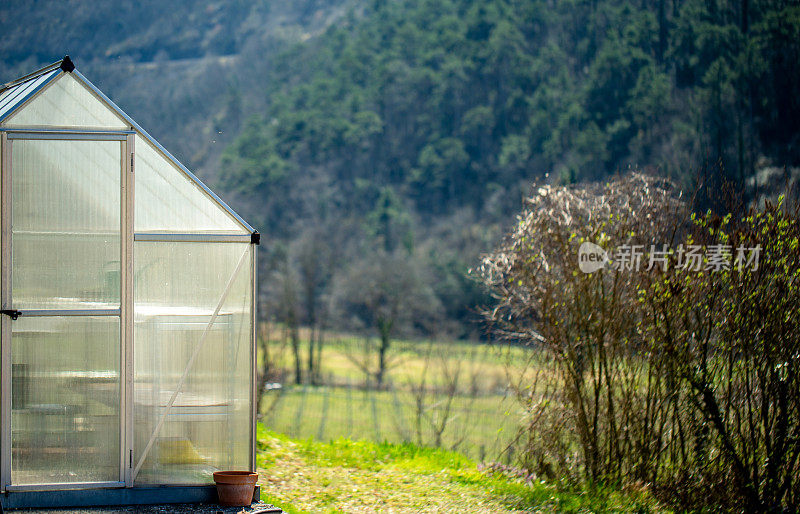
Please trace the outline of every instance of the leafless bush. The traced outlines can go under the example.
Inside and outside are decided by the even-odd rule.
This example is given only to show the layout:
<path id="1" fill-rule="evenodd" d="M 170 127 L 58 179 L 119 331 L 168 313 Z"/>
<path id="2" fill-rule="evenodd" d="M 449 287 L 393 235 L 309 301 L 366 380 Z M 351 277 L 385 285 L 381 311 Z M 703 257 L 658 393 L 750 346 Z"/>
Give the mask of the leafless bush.
<path id="1" fill-rule="evenodd" d="M 555 188 L 548 186 L 536 188 L 514 231 L 497 252 L 483 260 L 480 273 L 499 301 L 487 315 L 495 331 L 510 341 L 545 349 L 554 360 L 554 372 L 544 389 L 551 399 L 532 389 L 526 405 L 531 411 L 527 432 L 537 434 L 563 426 L 575 435 L 567 440 L 559 433 L 548 438 L 529 436 L 528 442 L 539 472 L 547 473 L 548 468 L 574 468 L 567 455 L 573 447 L 579 450 L 580 465 L 574 467 L 588 480 L 613 479 L 645 473 L 642 463 L 661 460 L 661 439 L 666 410 L 659 402 L 660 379 L 638 334 L 639 326 L 638 309 L 640 285 L 637 274 L 600 271 L 588 275 L 578 271 L 578 246 L 588 241 L 607 248 L 611 244 L 648 246 L 654 241 L 670 244 L 680 228 L 685 206 L 670 183 L 635 173 L 603 185 Z M 562 412 L 536 410 L 538 396 L 552 405 L 567 405 Z M 556 451 L 548 451 L 546 445 L 556 445 Z"/>
<path id="2" fill-rule="evenodd" d="M 797 213 L 769 203 L 762 211 L 718 217 L 710 213 L 687 222 L 688 205 L 669 183 L 635 173 L 603 185 L 536 189 L 516 227 L 497 252 L 484 259 L 479 272 L 498 300 L 495 308 L 485 313 L 495 332 L 513 343 L 539 350 L 555 364 L 522 372 L 514 387 L 529 416 L 521 438 L 526 445 L 521 462 L 528 470 L 549 476 L 624 484 L 647 484 L 684 510 L 710 506 L 749 511 L 795 511 L 800 505 L 800 290 L 800 224 Z M 580 272 L 577 263 L 578 246 L 587 240 L 604 247 L 642 245 L 645 250 L 639 270 L 607 267 L 590 274 Z M 721 268 L 705 252 L 697 266 L 677 266 L 686 256 L 673 250 L 680 248 L 761 248 L 760 265 L 738 263 L 732 254 Z M 660 255 L 664 260 L 651 267 L 646 259 L 663 245 L 673 249 Z"/>

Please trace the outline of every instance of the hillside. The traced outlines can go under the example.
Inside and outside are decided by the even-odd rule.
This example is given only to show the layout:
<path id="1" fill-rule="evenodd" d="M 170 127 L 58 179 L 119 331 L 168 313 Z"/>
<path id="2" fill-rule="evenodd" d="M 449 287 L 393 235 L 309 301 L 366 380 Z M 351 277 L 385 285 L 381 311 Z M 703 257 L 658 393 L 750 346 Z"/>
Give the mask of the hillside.
<path id="1" fill-rule="evenodd" d="M 369 266 L 401 253 L 412 272 L 404 283 L 427 300 L 421 312 L 465 323 L 482 296 L 462 277 L 511 221 L 532 181 L 567 183 L 600 179 L 629 168 L 648 169 L 690 187 L 700 172 L 737 183 L 739 191 L 760 168 L 790 169 L 800 163 L 800 70 L 800 8 L 798 4 L 744 0 L 648 0 L 486 1 L 454 0 L 372 0 L 315 37 L 289 48 L 275 59 L 264 88 L 271 101 L 263 115 L 253 117 L 224 156 L 224 186 L 250 200 L 250 212 L 272 238 L 286 242 L 287 249 L 274 258 L 275 269 L 296 269 L 298 285 L 305 281 L 298 262 L 312 240 L 317 247 L 336 248 L 339 257 L 330 281 L 315 282 L 311 290 L 334 299 L 342 325 L 378 325 L 369 301 L 341 302 L 358 293 L 345 285 L 389 280 Z M 420 312 L 408 312 L 406 318 L 430 323 Z M 285 298 L 296 288 L 282 289 L 271 296 Z"/>
<path id="2" fill-rule="evenodd" d="M 389 341 L 394 335 L 438 332 L 461 338 L 481 333 L 474 310 L 488 298 L 465 274 L 506 231 L 532 181 L 565 182 L 603 178 L 630 167 L 648 169 L 690 185 L 700 171 L 736 181 L 744 192 L 749 178 L 785 174 L 800 164 L 800 5 L 758 0 L 563 0 L 488 0 L 305 0 L 300 2 L 187 0 L 168 4 L 147 0 L 128 7 L 86 0 L 65 2 L 4 2 L 0 9 L 2 79 L 9 79 L 70 52 L 81 70 L 264 232 L 262 312 L 293 324 L 367 331 Z"/>
<path id="3" fill-rule="evenodd" d="M 8 81 L 69 54 L 83 73 L 186 164 L 206 180 L 213 181 L 218 171 L 220 152 L 239 132 L 244 113 L 257 112 L 265 107 L 266 99 L 260 90 L 265 67 L 281 48 L 315 34 L 342 15 L 348 0 L 258 1 L 183 0 L 172 2 L 146 0 L 134 3 L 103 2 L 94 0 L 42 1 L 11 0 L 0 3 L 0 81 Z"/>

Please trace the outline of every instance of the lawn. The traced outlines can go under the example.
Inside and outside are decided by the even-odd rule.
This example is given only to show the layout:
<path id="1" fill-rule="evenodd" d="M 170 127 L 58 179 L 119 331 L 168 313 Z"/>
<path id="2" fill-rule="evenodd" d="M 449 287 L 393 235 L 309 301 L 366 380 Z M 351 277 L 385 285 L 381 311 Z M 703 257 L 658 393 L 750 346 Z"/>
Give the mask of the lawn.
<path id="1" fill-rule="evenodd" d="M 482 469 L 472 460 L 458 453 L 440 449 L 427 448 L 407 443 L 403 444 L 379 443 L 341 439 L 330 442 L 318 442 L 311 439 L 292 439 L 278 433 L 269 431 L 259 423 L 257 461 L 262 489 L 262 500 L 279 506 L 289 513 L 312 512 L 499 512 L 664 512 L 645 490 L 621 492 L 600 490 L 590 491 L 572 491 L 534 479 L 527 481 L 507 473 Z"/>
<path id="2" fill-rule="evenodd" d="M 265 393 L 259 425 L 258 463 L 264 500 L 295 512 L 665 512 L 644 489 L 622 492 L 613 489 L 571 490 L 563 484 L 546 483 L 533 477 L 520 478 L 508 464 L 514 462 L 514 439 L 523 419 L 522 407 L 510 391 L 509 380 L 532 383 L 527 373 L 549 373 L 553 363 L 541 361 L 543 354 L 518 347 L 486 345 L 466 342 L 395 341 L 386 383 L 378 389 L 363 368 L 375 369 L 370 340 L 328 333 L 321 358 L 321 385 L 293 385 L 293 359 L 288 345 L 277 329 L 261 332 L 268 338 L 272 369 L 282 369 L 281 386 Z M 308 334 L 302 331 L 304 365 Z"/>
<path id="3" fill-rule="evenodd" d="M 375 369 L 374 339 L 325 332 L 318 385 L 293 385 L 293 355 L 285 337 L 285 326 L 265 324 L 259 334 L 268 342 L 268 353 L 272 369 L 280 371 L 281 388 L 269 390 L 261 404 L 261 417 L 270 429 L 298 438 L 313 437 L 321 442 L 342 438 L 398 443 L 409 442 L 459 451 L 479 461 L 494 460 L 510 461 L 515 449 L 509 446 L 515 437 L 522 417 L 520 405 L 510 393 L 508 376 L 519 375 L 529 368 L 527 360 L 541 354 L 518 347 L 459 341 L 394 341 L 389 355 L 390 363 L 383 387 L 378 388 L 365 369 Z M 302 363 L 306 364 L 308 331 L 300 330 Z"/>
<path id="4" fill-rule="evenodd" d="M 442 447 L 463 453 L 477 460 L 505 460 L 510 456 L 503 452 L 516 435 L 521 415 L 520 406 L 513 397 L 500 395 L 474 396 L 454 395 L 448 411 L 446 395 L 427 394 L 421 404 L 413 393 L 404 389 L 385 391 L 367 390 L 345 387 L 288 386 L 281 391 L 271 391 L 265 404 L 268 408 L 263 417 L 266 426 L 273 430 L 299 438 L 312 437 L 320 441 L 329 441 L 341 438 L 398 443 L 407 442 L 435 446 L 438 440 Z M 442 433 L 437 440 L 437 432 Z"/>

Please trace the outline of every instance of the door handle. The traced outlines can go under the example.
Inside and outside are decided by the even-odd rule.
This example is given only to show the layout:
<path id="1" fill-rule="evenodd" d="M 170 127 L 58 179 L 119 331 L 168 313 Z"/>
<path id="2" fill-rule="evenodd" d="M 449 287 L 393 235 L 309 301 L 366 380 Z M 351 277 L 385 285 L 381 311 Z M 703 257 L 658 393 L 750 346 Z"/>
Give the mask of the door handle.
<path id="1" fill-rule="evenodd" d="M 12 309 L 2 309 L 4 310 L 0 310 L 0 314 L 3 314 L 8 316 L 13 320 L 17 320 L 20 315 L 22 315 L 22 312 Z"/>

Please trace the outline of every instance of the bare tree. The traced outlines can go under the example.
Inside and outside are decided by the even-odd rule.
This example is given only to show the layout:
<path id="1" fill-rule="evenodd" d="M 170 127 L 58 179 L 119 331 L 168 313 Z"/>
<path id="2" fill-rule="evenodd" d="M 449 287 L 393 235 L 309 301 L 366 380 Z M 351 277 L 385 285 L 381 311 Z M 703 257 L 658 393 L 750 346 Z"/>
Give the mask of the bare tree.
<path id="1" fill-rule="evenodd" d="M 475 347 L 466 357 L 449 346 L 436 345 L 429 341 L 424 347 L 422 358 L 423 365 L 417 377 L 410 377 L 407 384 L 414 401 L 414 431 L 417 444 L 439 447 L 445 446 L 445 434 L 448 434 L 448 447 L 456 451 L 466 440 L 471 428 L 467 423 L 458 423 L 464 412 L 470 411 L 475 402 L 476 397 L 475 386 L 483 368 L 478 359 L 479 353 Z M 439 378 L 441 382 L 434 382 L 433 377 Z"/>
<path id="2" fill-rule="evenodd" d="M 309 330 L 307 362 L 307 370 L 309 381 L 313 383 L 318 383 L 320 378 L 319 364 L 321 356 L 323 340 L 322 321 L 325 317 L 324 304 L 322 296 L 330 277 L 332 266 L 332 253 L 320 229 L 308 229 L 300 239 L 296 249 L 298 270 L 301 284 L 305 318 Z"/>
<path id="3" fill-rule="evenodd" d="M 280 250 L 274 258 L 275 264 L 273 271 L 269 275 L 266 281 L 270 303 L 269 307 L 274 312 L 277 319 L 283 324 L 284 336 L 290 343 L 294 359 L 294 380 L 296 384 L 301 384 L 303 380 L 303 366 L 301 353 L 299 329 L 300 318 L 298 290 L 298 280 L 295 269 L 291 266 L 288 254 Z"/>
<path id="4" fill-rule="evenodd" d="M 382 387 L 389 364 L 389 355 L 393 338 L 398 331 L 412 332 L 416 329 L 431 329 L 431 322 L 438 317 L 439 304 L 430 287 L 423 279 L 420 263 L 401 249 L 391 254 L 378 250 L 371 258 L 355 262 L 346 274 L 341 277 L 333 300 L 342 317 L 355 318 L 358 322 L 375 330 L 379 340 L 376 351 L 377 363 L 373 374 L 378 387 Z"/>

